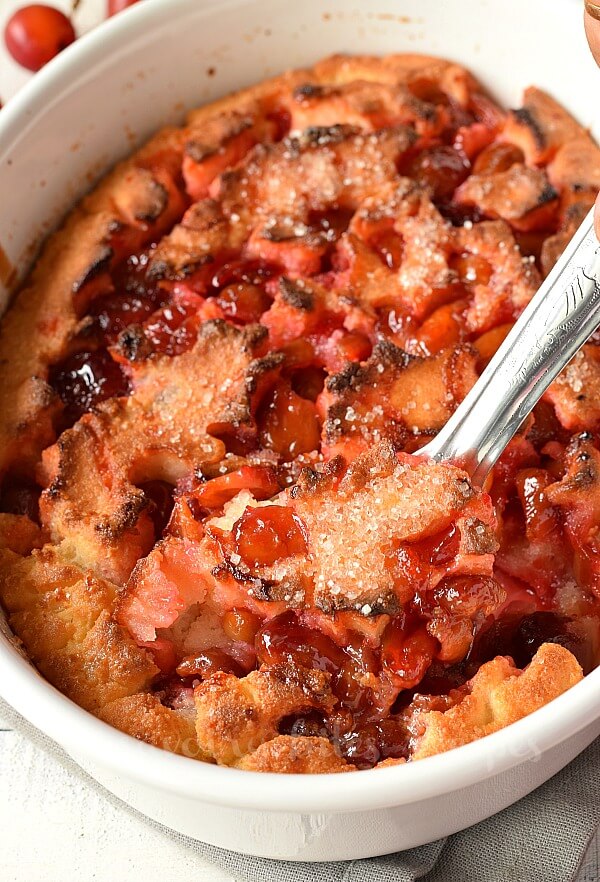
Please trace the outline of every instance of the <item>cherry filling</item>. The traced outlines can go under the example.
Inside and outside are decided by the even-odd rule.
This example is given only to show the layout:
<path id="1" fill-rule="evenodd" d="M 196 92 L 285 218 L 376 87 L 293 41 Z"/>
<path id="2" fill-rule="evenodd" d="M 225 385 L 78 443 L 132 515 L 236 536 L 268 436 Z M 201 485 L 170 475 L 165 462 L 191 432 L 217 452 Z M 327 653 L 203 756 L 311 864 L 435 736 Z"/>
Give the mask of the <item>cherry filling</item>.
<path id="1" fill-rule="evenodd" d="M 344 664 L 346 657 L 344 651 L 325 634 L 301 625 L 294 612 L 286 612 L 266 622 L 256 635 L 256 649 L 258 661 L 263 664 L 272 664 L 286 662 L 338 675 Z"/>
<path id="2" fill-rule="evenodd" d="M 525 157 L 523 152 L 518 146 L 507 143 L 498 142 L 485 147 L 478 155 L 473 165 L 473 173 L 479 175 L 488 175 L 500 173 L 506 171 L 515 164 L 525 162 Z"/>
<path id="3" fill-rule="evenodd" d="M 555 612 L 542 610 L 524 616 L 508 611 L 505 616 L 490 623 L 488 627 L 481 630 L 475 640 L 466 660 L 467 670 L 474 673 L 483 663 L 492 659 L 498 655 L 510 655 L 518 667 L 524 667 L 529 663 L 541 645 L 546 642 L 559 643 L 571 651 L 578 659 L 585 673 L 589 672 L 592 661 L 589 651 L 589 647 L 584 638 L 573 626 L 572 620 Z"/>
<path id="4" fill-rule="evenodd" d="M 408 754 L 408 738 L 405 726 L 401 720 L 389 717 L 389 700 L 378 704 L 378 697 L 369 684 L 375 682 L 380 670 L 378 655 L 359 635 L 354 635 L 343 649 L 325 635 L 301 624 L 294 613 L 288 612 L 266 622 L 255 637 L 258 663 L 269 664 L 284 662 L 330 673 L 332 689 L 339 702 L 335 710 L 327 717 L 315 712 L 287 717 L 280 722 L 280 733 L 295 735 L 316 735 L 330 738 L 343 756 L 359 768 L 367 768 L 386 758 L 405 758 Z"/>
<path id="5" fill-rule="evenodd" d="M 169 522 L 173 509 L 174 504 L 173 495 L 173 486 L 164 481 L 158 480 L 153 480 L 140 485 L 140 488 L 144 493 L 148 500 L 148 506 L 147 510 L 152 520 L 155 530 L 155 535 L 158 540 L 162 535 Z"/>
<path id="6" fill-rule="evenodd" d="M 247 671 L 229 654 L 219 648 L 211 648 L 186 657 L 180 662 L 176 669 L 176 673 L 182 678 L 195 678 L 199 680 L 205 679 L 220 671 L 233 674 L 241 678 Z"/>
<path id="7" fill-rule="evenodd" d="M 272 505 L 255 508 L 248 508 L 233 526 L 234 550 L 246 565 L 252 568 L 273 565 L 277 560 L 297 554 L 306 554 L 307 547 L 303 532 L 302 522 L 288 507 Z"/>
<path id="8" fill-rule="evenodd" d="M 258 322 L 263 313 L 268 309 L 271 304 L 272 300 L 259 285 L 242 282 L 227 284 L 216 297 L 216 301 L 226 318 L 236 323 L 244 324 Z"/>
<path id="9" fill-rule="evenodd" d="M 272 394 L 262 405 L 257 417 L 260 430 L 260 439 L 262 444 L 289 460 L 303 453 L 318 449 L 321 440 L 320 425 L 316 410 L 312 401 L 302 397 L 293 390 L 289 382 L 283 381 L 275 387 Z"/>
<path id="10" fill-rule="evenodd" d="M 487 285 L 490 280 L 493 271 L 492 267 L 488 261 L 480 256 L 467 253 L 461 255 L 457 255 L 450 259 L 449 266 L 457 272 L 460 280 L 463 284 L 474 285 Z"/>
<path id="11" fill-rule="evenodd" d="M 33 482 L 26 479 L 8 478 L 3 484 L 0 493 L 0 512 L 26 516 L 36 524 L 39 520 L 39 498 L 42 490 Z"/>
<path id="12" fill-rule="evenodd" d="M 400 267 L 404 250 L 403 242 L 400 236 L 392 230 L 385 230 L 371 237 L 370 242 L 371 246 L 376 250 L 385 264 L 392 270 L 396 270 Z"/>
<path id="13" fill-rule="evenodd" d="M 211 282 L 212 288 L 219 290 L 234 284 L 240 284 L 256 286 L 261 286 L 274 276 L 279 275 L 280 269 L 275 265 L 259 259 L 253 260 L 241 259 L 227 261 L 213 273 Z"/>
<path id="14" fill-rule="evenodd" d="M 242 678 L 253 668 L 283 662 L 328 673 L 337 705 L 328 716 L 312 711 L 282 719 L 280 733 L 329 737 L 348 761 L 361 768 L 409 756 L 409 735 L 401 712 L 417 692 L 439 696 L 466 682 L 485 661 L 507 653 L 523 668 L 545 640 L 569 647 L 587 671 L 592 665 L 590 643 L 579 623 L 552 611 L 554 586 L 525 583 L 551 546 L 567 556 L 561 521 L 545 495 L 548 485 L 562 477 L 561 452 L 569 437 L 548 403 L 536 408 L 534 424 L 496 468 L 491 494 L 501 517 L 504 544 L 515 548 L 522 537 L 537 554 L 533 564 L 526 561 L 517 576 L 474 576 L 447 576 L 460 548 L 460 531 L 453 525 L 433 537 L 398 546 L 390 566 L 402 611 L 393 617 L 378 617 L 378 636 L 368 640 L 352 629 L 342 646 L 331 637 L 344 614 L 334 617 L 327 634 L 308 624 L 309 614 L 289 611 L 268 619 L 240 605 L 223 611 L 218 644 L 183 656 L 164 635 L 147 645 L 162 673 L 154 688 L 169 708 L 191 707 L 195 685 L 221 671 Z M 175 356 L 193 347 L 201 322 L 218 317 L 238 326 L 259 323 L 267 311 L 271 344 L 275 338 L 277 320 L 292 324 L 279 337 L 284 358 L 277 380 L 254 405 L 257 435 L 243 434 L 225 423 L 209 427 L 209 432 L 225 441 L 229 454 L 256 458 L 228 461 L 229 473 L 210 472 L 210 480 L 194 477 L 178 489 L 174 515 L 174 487 L 158 479 L 141 484 L 157 540 L 167 534 L 190 537 L 175 526 L 184 502 L 195 540 L 203 535 L 202 521 L 218 512 L 243 489 L 263 503 L 278 495 L 287 476 L 321 449 L 321 396 L 328 376 L 369 358 L 378 333 L 411 342 L 411 353 L 431 354 L 473 338 L 465 320 L 475 286 L 489 286 L 494 270 L 492 262 L 466 251 L 447 259 L 458 280 L 445 300 L 421 321 L 398 310 L 361 311 L 359 297 L 351 310 L 339 311 L 325 298 L 298 310 L 272 296 L 286 262 L 245 257 L 250 251 L 217 254 L 180 282 L 158 281 L 147 272 L 153 247 L 103 274 L 89 296 L 77 352 L 50 369 L 49 382 L 64 404 L 63 425 L 71 424 L 107 398 L 129 395 L 130 385 L 124 364 L 160 355 Z M 493 176 L 525 160 L 520 147 L 494 141 L 502 116 L 489 99 L 476 95 L 465 112 L 431 80 L 422 77 L 408 86 L 416 97 L 436 106 L 441 130 L 426 148 L 406 154 L 398 170 L 427 188 L 441 214 L 457 227 L 484 218 L 478 208 L 455 204 L 454 193 L 470 174 Z M 271 503 L 245 509 L 226 540 L 230 560 L 244 572 L 308 554 L 306 527 L 290 507 Z M 345 297 L 339 280 L 350 267 L 341 239 L 355 213 L 334 206 L 309 213 L 304 222 L 317 244 L 316 288 Z M 388 220 L 371 225 L 358 216 L 352 229 L 392 272 L 402 267 L 405 245 Z M 0 511 L 38 518 L 39 489 L 31 482 L 7 480 L 0 496 Z M 511 326 L 506 322 L 474 340 L 482 368 Z M 545 233 L 515 233 L 523 252 L 539 258 Z M 290 113 L 276 107 L 268 117 L 280 139 L 289 131 Z M 423 444 L 423 435 L 406 442 L 408 451 Z"/>
<path id="15" fill-rule="evenodd" d="M 438 641 L 429 634 L 423 624 L 417 625 L 411 629 L 406 629 L 405 624 L 402 617 L 398 617 L 391 622 L 384 634 L 382 643 L 381 658 L 383 667 L 389 674 L 396 685 L 403 689 L 409 689 L 417 685 L 423 677 L 432 660 L 439 646 Z"/>
<path id="16" fill-rule="evenodd" d="M 128 395 L 130 390 L 129 382 L 123 371 L 106 350 L 100 350 L 93 352 L 81 352 L 71 356 L 50 369 L 48 381 L 65 405 L 64 416 L 68 424 L 72 424 L 96 405 L 109 398 Z"/>
<path id="17" fill-rule="evenodd" d="M 193 491 L 193 497 L 203 510 L 212 510 L 221 508 L 242 490 L 249 490 L 256 500 L 266 500 L 277 494 L 281 488 L 275 471 L 271 467 L 257 466 L 244 466 L 239 469 L 212 479 Z"/>
<path id="18" fill-rule="evenodd" d="M 88 310 L 100 342 L 106 345 L 116 342 L 121 332 L 131 325 L 140 325 L 162 306 L 166 304 L 169 298 L 168 292 L 158 287 L 156 283 L 148 278 L 147 271 L 150 251 L 137 255 L 133 255 L 112 272 L 113 291 L 109 294 L 93 301 Z"/>
<path id="19" fill-rule="evenodd" d="M 192 303 L 179 303 L 166 305 L 152 315 L 144 324 L 144 335 L 150 346 L 152 351 L 171 356 L 177 355 L 190 349 L 196 340 L 199 322 L 196 305 Z"/>
<path id="20" fill-rule="evenodd" d="M 466 156 L 451 146 L 437 146 L 420 151 L 409 163 L 403 172 L 424 186 L 428 187 L 432 193 L 433 200 L 437 202 L 445 202 L 450 200 L 455 190 L 468 176 L 470 169 L 470 163 Z"/>

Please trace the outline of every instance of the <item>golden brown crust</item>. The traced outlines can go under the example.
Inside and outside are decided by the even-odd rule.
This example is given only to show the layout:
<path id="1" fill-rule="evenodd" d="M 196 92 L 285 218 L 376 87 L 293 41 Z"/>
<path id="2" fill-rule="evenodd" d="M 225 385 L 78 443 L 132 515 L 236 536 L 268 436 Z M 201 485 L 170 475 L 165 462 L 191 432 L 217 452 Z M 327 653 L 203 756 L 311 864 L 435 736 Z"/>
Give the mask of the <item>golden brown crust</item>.
<path id="1" fill-rule="evenodd" d="M 142 741 L 155 746 L 193 759 L 210 760 L 198 747 L 195 730 L 193 709 L 174 710 L 164 706 L 155 694 L 137 694 L 112 701 L 104 706 L 97 712 L 97 716 L 110 725 Z"/>
<path id="2" fill-rule="evenodd" d="M 561 146 L 576 139 L 588 137 L 586 130 L 560 105 L 552 97 L 542 90 L 535 87 L 529 87 L 524 91 L 523 106 L 519 109 L 510 111 L 503 133 L 503 138 L 520 146 L 528 162 L 535 165 L 547 161 L 553 157 Z"/>
<path id="3" fill-rule="evenodd" d="M 335 700 L 329 688 L 329 676 L 324 673 L 290 665 L 280 664 L 252 672 L 240 680 L 232 674 L 217 673 L 196 687 L 194 695 L 197 710 L 196 727 L 199 747 L 220 764 L 237 764 L 241 758 L 276 737 L 278 724 L 283 717 L 315 708 L 325 710 L 332 707 Z"/>
<path id="4" fill-rule="evenodd" d="M 201 326 L 197 342 L 189 352 L 174 357 L 164 356 L 146 361 L 136 373 L 134 393 L 126 399 L 115 399 L 99 405 L 95 413 L 85 415 L 73 428 L 63 433 L 56 445 L 44 452 L 46 490 L 41 498 L 41 519 L 53 542 L 64 542 L 81 565 L 120 583 L 126 579 L 136 561 L 150 550 L 155 538 L 144 493 L 137 485 L 159 478 L 173 484 L 204 463 L 219 461 L 225 452 L 223 443 L 208 433 L 211 428 L 229 425 L 253 431 L 251 399 L 262 374 L 276 366 L 276 361 L 262 365 L 253 358 L 255 331 L 251 328 L 240 331 L 222 322 L 208 322 Z M 219 385 L 210 368 L 216 363 L 222 364 L 223 374 Z"/>
<path id="5" fill-rule="evenodd" d="M 501 220 L 483 222 L 457 229 L 456 234 L 459 244 L 466 252 L 482 258 L 490 264 L 492 272 L 488 285 L 475 283 L 473 297 L 466 314 L 467 325 L 471 330 L 481 333 L 502 322 L 514 320 L 529 302 L 539 287 L 541 279 L 534 263 L 530 258 L 523 256 L 507 223 Z"/>
<path id="6" fill-rule="evenodd" d="M 336 752 L 333 743 L 322 737 L 279 735 L 258 747 L 255 751 L 243 757 L 236 763 L 236 767 L 249 771 L 263 771 L 296 774 L 335 773 L 352 771 L 355 767 L 342 759 Z"/>
<path id="7" fill-rule="evenodd" d="M 319 82 L 342 84 L 360 80 L 371 82 L 395 84 L 411 84 L 424 81 L 438 85 L 463 106 L 468 102 L 469 91 L 478 85 L 472 76 L 466 69 L 455 63 L 436 57 L 413 53 L 377 57 L 362 55 L 349 55 L 336 54 L 324 59 L 316 64 L 313 69 L 315 79 Z"/>
<path id="8" fill-rule="evenodd" d="M 540 647 L 529 666 L 522 671 L 516 668 L 510 659 L 500 656 L 482 666 L 469 684 L 469 692 L 447 711 L 417 711 L 410 723 L 414 739 L 413 760 L 419 759 L 449 750 L 499 730 L 540 708 L 574 685 L 582 679 L 582 671 L 577 661 L 571 653 L 560 645 L 547 643 Z"/>
<path id="9" fill-rule="evenodd" d="M 164 130 L 116 170 L 73 212 L 48 245 L 0 329 L 0 472 L 43 482 L 42 527 L 13 509 L 0 513 L 0 594 L 12 627 L 43 674 L 67 695 L 112 725 L 148 743 L 190 756 L 247 769 L 297 773 L 353 770 L 325 737 L 279 735 L 282 717 L 317 712 L 326 716 L 337 701 L 328 675 L 286 663 L 262 668 L 241 678 L 224 672 L 180 687 L 175 701 L 164 684 L 174 667 L 170 640 L 193 605 L 205 603 L 205 630 L 231 649 L 218 613 L 239 605 L 262 618 L 293 607 L 335 639 L 363 636 L 370 647 L 378 647 L 391 614 L 414 596 L 414 585 L 388 564 L 400 561 L 399 543 L 410 545 L 455 525 L 456 559 L 429 573 L 423 591 L 433 590 L 448 573 L 490 578 L 493 553 L 492 512 L 476 504 L 465 474 L 421 462 L 406 470 L 395 454 L 403 444 L 438 430 L 475 381 L 476 353 L 458 337 L 429 346 L 411 330 L 460 298 L 466 334 L 478 335 L 515 319 L 539 285 L 533 261 L 523 259 L 511 231 L 543 231 L 560 218 L 559 233 L 543 247 L 541 263 L 546 272 L 600 183 L 600 152 L 583 129 L 544 93 L 528 89 L 524 108 L 505 121 L 466 69 L 441 59 L 405 54 L 386 58 L 333 56 L 307 70 L 293 71 L 191 113 L 184 128 Z M 287 354 L 272 351 L 305 337 L 332 377 L 321 400 L 330 462 L 304 471 L 293 492 L 273 501 L 293 506 L 306 527 L 309 550 L 250 574 L 223 553 L 223 535 L 203 535 L 203 511 L 149 552 L 157 538 L 145 482 L 206 479 L 233 470 L 233 458 L 222 460 L 232 433 L 240 449 L 258 440 L 257 411 L 273 384 L 290 373 Z M 92 338 L 89 306 L 114 292 L 114 269 L 153 242 L 147 278 L 158 290 L 203 300 L 197 341 L 183 354 L 168 357 L 154 352 L 143 325 L 130 325 L 110 350 L 131 381 L 132 395 L 101 403 L 56 439 L 68 416 L 52 384 L 51 366 L 63 363 Z M 484 667 L 446 713 L 414 705 L 415 758 L 488 733 L 539 706 L 578 679 L 573 656 L 560 647 L 543 647 L 524 674 L 500 657 Z M 416 152 L 480 113 L 492 115 L 494 136 L 522 145 L 527 162 L 494 174 L 468 178 L 449 207 L 430 182 L 403 177 Z M 213 269 L 236 257 L 282 267 L 262 329 L 206 320 L 224 314 L 214 303 Z M 547 394 L 568 429 L 595 426 L 595 354 L 589 346 Z M 436 606 L 421 639 L 439 644 L 438 661 L 456 661 L 447 631 L 457 623 L 449 611 Z M 367 350 L 352 367 L 323 347 L 331 326 L 340 335 L 356 333 Z M 589 468 L 569 475 L 550 490 L 558 507 L 570 508 L 572 484 L 589 483 Z M 456 201 L 500 220 L 454 226 Z M 354 213 L 347 232 L 340 234 L 314 217 Z M 457 271 L 461 259 L 481 258 L 483 283 Z M 402 258 L 378 249 L 377 234 L 394 237 Z M 157 622 L 152 604 L 163 605 L 164 618 Z M 254 664 L 250 641 L 241 656 Z M 119 588 L 142 555 L 125 590 Z M 280 140 L 289 121 L 292 136 Z"/>
<path id="10" fill-rule="evenodd" d="M 410 597 L 415 587 L 405 585 L 397 570 L 396 552 L 400 545 L 437 534 L 456 521 L 465 543 L 477 525 L 477 536 L 490 540 L 491 530 L 478 520 L 470 507 L 474 492 L 465 472 L 425 461 L 406 464 L 398 460 L 389 442 L 382 442 L 354 460 L 339 484 L 332 476 L 305 472 L 292 491 L 294 509 L 305 525 L 309 540 L 310 562 L 304 565 L 314 582 L 312 603 L 328 613 L 343 609 L 356 609 L 367 615 L 398 612 L 408 587 Z M 489 546 L 476 542 L 482 571 L 491 566 L 492 558 L 486 554 Z M 434 568 L 430 574 L 432 589 L 437 577 Z"/>
<path id="11" fill-rule="evenodd" d="M 0 547 L 5 548 L 19 555 L 24 556 L 30 553 L 33 549 L 42 547 L 42 539 L 39 527 L 25 515 L 6 513 L 0 513 Z"/>
<path id="12" fill-rule="evenodd" d="M 46 382 L 48 366 L 63 357 L 78 323 L 77 307 L 103 273 L 117 259 L 117 254 L 147 238 L 150 231 L 149 223 L 141 217 L 148 212 L 151 203 L 157 211 L 156 189 L 164 186 L 146 170 L 138 168 L 138 163 L 164 141 L 164 135 L 159 135 L 138 154 L 119 166 L 68 218 L 63 227 L 48 240 L 26 287 L 19 294 L 3 321 L 0 330 L 0 413 L 0 474 L 18 460 L 20 469 L 31 468 L 42 449 L 54 440 L 53 417 L 61 409 L 60 402 Z M 160 204 L 161 209 L 151 226 L 151 234 L 159 235 L 172 224 L 182 205 L 181 198 L 174 189 Z"/>
<path id="13" fill-rule="evenodd" d="M 446 349 L 437 355 L 425 358 L 408 354 L 389 341 L 381 341 L 375 346 L 369 359 L 362 364 L 351 363 L 340 373 L 329 378 L 326 385 L 326 420 L 324 424 L 324 435 L 328 450 L 345 453 L 348 442 L 359 449 L 387 437 L 400 449 L 407 433 L 434 434 L 443 426 L 478 378 L 475 371 L 476 353 L 467 345 Z"/>
<path id="14" fill-rule="evenodd" d="M 9 624 L 22 641 L 30 657 L 50 682 L 86 709 L 94 710 L 113 700 L 146 689 L 158 671 L 147 652 L 137 646 L 112 618 L 116 587 L 105 581 L 85 573 L 53 548 L 48 546 L 23 559 L 8 551 L 2 551 L 0 558 L 0 596 L 7 611 Z"/>
<path id="15" fill-rule="evenodd" d="M 477 206 L 487 217 L 504 219 L 511 222 L 516 229 L 531 229 L 539 225 L 542 212 L 544 220 L 557 204 L 559 194 L 550 184 L 544 171 L 521 164 L 515 164 L 506 171 L 488 175 L 471 175 L 459 189 L 456 195 L 457 200 L 464 204 Z"/>
<path id="16" fill-rule="evenodd" d="M 564 427 L 572 431 L 593 430 L 600 425 L 600 351 L 597 346 L 586 345 L 576 355 L 545 393 L 545 398 L 554 405 L 558 418 Z"/>

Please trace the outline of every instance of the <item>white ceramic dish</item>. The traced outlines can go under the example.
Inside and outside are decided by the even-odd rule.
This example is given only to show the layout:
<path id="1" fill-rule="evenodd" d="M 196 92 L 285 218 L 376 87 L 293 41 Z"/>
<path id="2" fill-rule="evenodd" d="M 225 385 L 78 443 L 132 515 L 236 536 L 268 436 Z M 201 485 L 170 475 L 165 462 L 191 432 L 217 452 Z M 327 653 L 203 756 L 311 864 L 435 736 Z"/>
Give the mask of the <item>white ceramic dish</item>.
<path id="1" fill-rule="evenodd" d="M 290 67 L 305 64 L 334 51 L 378 53 L 403 51 L 439 54 L 468 65 L 505 103 L 515 105 L 523 88 L 533 82 L 546 88 L 599 135 L 598 75 L 586 47 L 578 0 L 503 0 L 351 0 L 305 0 L 300 4 L 266 0 L 147 0 L 80 40 L 46 68 L 0 113 L 0 244 L 10 262 L 24 272 L 39 241 L 97 175 L 162 124 L 182 118 L 183 110 Z M 505 730 L 454 751 L 410 765 L 337 776 L 281 776 L 224 769 L 165 753 L 117 732 L 74 705 L 41 678 L 4 635 L 0 634 L 0 692 L 21 714 L 54 739 L 102 784 L 145 814 L 178 831 L 219 846 L 258 855 L 295 860 L 347 859 L 380 854 L 415 846 L 462 829 L 506 807 L 551 777 L 600 734 L 600 668 L 550 705 Z"/>

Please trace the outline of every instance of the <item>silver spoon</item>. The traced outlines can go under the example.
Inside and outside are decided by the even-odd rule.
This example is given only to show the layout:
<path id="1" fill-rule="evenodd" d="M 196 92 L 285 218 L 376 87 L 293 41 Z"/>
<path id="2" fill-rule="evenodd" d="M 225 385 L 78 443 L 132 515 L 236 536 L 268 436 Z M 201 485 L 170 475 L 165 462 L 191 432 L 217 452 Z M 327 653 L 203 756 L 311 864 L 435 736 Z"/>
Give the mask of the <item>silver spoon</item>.
<path id="1" fill-rule="evenodd" d="M 592 209 L 551 271 L 473 388 L 438 435 L 418 452 L 438 461 L 449 461 L 460 464 L 470 475 L 475 486 L 482 486 L 489 472 L 546 389 L 600 324 L 600 245 L 594 231 Z"/>

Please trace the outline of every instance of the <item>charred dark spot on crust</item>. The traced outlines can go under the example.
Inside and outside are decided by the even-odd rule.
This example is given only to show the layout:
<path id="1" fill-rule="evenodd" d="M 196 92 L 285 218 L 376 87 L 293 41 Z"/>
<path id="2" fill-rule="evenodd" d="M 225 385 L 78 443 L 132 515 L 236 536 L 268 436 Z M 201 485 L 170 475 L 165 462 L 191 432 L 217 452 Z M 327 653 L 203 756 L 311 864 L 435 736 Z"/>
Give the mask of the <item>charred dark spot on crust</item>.
<path id="1" fill-rule="evenodd" d="M 304 591 L 299 584 L 291 585 L 284 581 L 280 582 L 276 582 L 263 578 L 256 578 L 252 590 L 253 596 L 258 600 L 269 602 L 285 602 L 287 607 L 291 609 L 300 609 L 304 607 L 305 603 L 305 595 Z"/>
<path id="2" fill-rule="evenodd" d="M 549 182 L 544 188 L 541 193 L 538 201 L 538 205 L 541 206 L 555 200 L 559 197 L 559 193 L 555 189 Z"/>
<path id="3" fill-rule="evenodd" d="M 135 219 L 140 222 L 147 223 L 154 221 L 160 216 L 167 206 L 169 199 L 169 195 L 167 190 L 157 179 L 152 179 L 149 188 L 147 204 L 135 212 Z"/>
<path id="4" fill-rule="evenodd" d="M 577 471 L 566 480 L 567 485 L 579 490 L 589 487 L 598 482 L 600 477 L 598 474 L 595 461 L 592 455 L 589 451 L 589 447 L 593 442 L 593 437 L 591 433 L 587 432 L 583 432 L 573 439 L 570 445 L 570 452 L 578 466 Z"/>
<path id="5" fill-rule="evenodd" d="M 72 439 L 72 432 L 66 432 L 59 436 L 56 442 L 56 446 L 58 450 L 58 465 L 57 474 L 43 493 L 48 499 L 55 499 L 59 497 L 65 486 L 64 473 L 70 457 L 70 451 Z"/>
<path id="6" fill-rule="evenodd" d="M 341 592 L 337 595 L 330 594 L 324 595 L 320 595 L 315 598 L 315 605 L 326 614 L 333 614 L 340 611 L 353 610 L 359 611 L 365 618 L 369 618 L 384 614 L 389 615 L 395 615 L 400 611 L 401 606 L 397 598 L 393 592 L 389 592 L 374 601 L 370 599 L 368 604 L 369 610 L 368 616 L 363 611 L 365 604 L 358 606 L 355 599 L 351 601 Z"/>
<path id="7" fill-rule="evenodd" d="M 147 274 L 148 278 L 152 280 L 163 279 L 173 281 L 180 280 L 190 275 L 201 267 L 214 262 L 214 256 L 210 254 L 204 254 L 193 260 L 178 265 L 164 258 L 152 262 L 148 269 Z"/>
<path id="8" fill-rule="evenodd" d="M 106 244 L 101 244 L 97 252 L 92 261 L 82 275 L 73 283 L 72 290 L 74 294 L 79 293 L 84 286 L 105 271 L 109 269 L 114 253 L 112 248 Z"/>
<path id="9" fill-rule="evenodd" d="M 44 492 L 47 498 L 51 499 L 55 499 L 59 497 L 64 487 L 64 480 L 58 474 Z"/>
<path id="10" fill-rule="evenodd" d="M 276 222 L 268 225 L 262 230 L 260 234 L 262 238 L 268 241 L 276 243 L 287 242 L 296 242 L 300 241 L 306 244 L 310 247 L 316 247 L 326 242 L 326 237 L 323 231 L 319 231 L 312 229 L 301 223 L 285 224 Z"/>
<path id="11" fill-rule="evenodd" d="M 269 674 L 287 686 L 295 686 L 299 688 L 312 700 L 329 702 L 331 698 L 329 684 L 331 677 L 328 673 L 311 669 L 288 662 L 280 662 L 268 667 Z"/>
<path id="12" fill-rule="evenodd" d="M 152 351 L 152 347 L 141 326 L 137 325 L 132 325 L 122 331 L 119 336 L 117 342 L 116 347 L 119 353 L 130 362 L 139 362 L 148 358 Z"/>
<path id="13" fill-rule="evenodd" d="M 310 312 L 314 310 L 315 304 L 315 300 L 313 292 L 303 283 L 299 281 L 294 281 L 282 275 L 279 283 L 279 287 L 283 301 L 294 308 L 304 312 Z"/>
<path id="14" fill-rule="evenodd" d="M 300 103 L 307 99 L 322 97 L 325 91 L 324 87 L 321 85 L 313 83 L 306 83 L 297 87 L 293 92 L 293 99 Z"/>
<path id="15" fill-rule="evenodd" d="M 231 577 L 237 582 L 242 584 L 251 586 L 253 595 L 260 598 L 262 589 L 260 579 L 250 574 L 247 570 L 233 564 L 228 557 L 222 562 L 212 568 L 211 573 L 217 580 L 222 581 L 227 578 Z"/>
<path id="16" fill-rule="evenodd" d="M 222 152 L 226 143 L 254 125 L 252 117 L 243 117 L 240 119 L 233 119 L 230 127 L 220 142 L 215 145 L 204 142 L 200 140 L 192 139 L 185 144 L 184 150 L 185 154 L 195 162 L 200 163 L 217 154 Z"/>
<path id="17" fill-rule="evenodd" d="M 306 493 L 313 495 L 323 489 L 331 487 L 343 474 L 346 468 L 346 461 L 341 455 L 337 455 L 323 465 L 319 470 L 310 467 L 306 467 L 302 469 L 296 484 L 290 489 L 290 496 L 293 500 Z"/>
<path id="18" fill-rule="evenodd" d="M 291 96 L 300 104 L 308 98 L 320 98 L 326 90 L 317 83 L 305 83 L 301 86 L 296 86 Z"/>
<path id="19" fill-rule="evenodd" d="M 354 135 L 359 134 L 360 130 L 356 127 L 342 124 L 337 124 L 330 126 L 316 126 L 307 128 L 298 138 L 289 140 L 295 141 L 300 148 L 320 147 L 340 143 Z"/>
<path id="20" fill-rule="evenodd" d="M 388 340 L 380 340 L 375 344 L 371 356 L 363 365 L 352 363 L 346 366 L 339 374 L 329 377 L 326 383 L 327 390 L 339 395 L 351 390 L 355 391 L 367 384 L 371 384 L 380 374 L 377 366 L 405 368 L 412 362 L 418 359 L 418 356 L 412 356 Z"/>
<path id="21" fill-rule="evenodd" d="M 250 395 L 255 393 L 265 376 L 278 370 L 285 363 L 285 354 L 280 352 L 272 352 L 252 362 L 247 369 L 245 382 L 246 384 L 246 390 Z"/>
<path id="22" fill-rule="evenodd" d="M 360 364 L 355 362 L 350 362 L 340 373 L 328 377 L 325 384 L 328 391 L 336 394 L 340 394 L 356 387 L 360 382 L 360 377 L 364 371 Z"/>
<path id="23" fill-rule="evenodd" d="M 596 483 L 598 478 L 596 471 L 593 465 L 590 461 L 576 472 L 569 483 L 576 488 L 579 489 L 587 488 Z"/>
<path id="24" fill-rule="evenodd" d="M 99 533 L 103 540 L 109 544 L 114 544 L 122 538 L 125 533 L 136 525 L 140 514 L 148 504 L 148 500 L 142 490 L 133 490 L 125 499 L 111 518 L 100 520 L 95 526 L 95 530 Z"/>
<path id="25" fill-rule="evenodd" d="M 244 348 L 245 352 L 250 351 L 259 342 L 263 340 L 268 333 L 267 329 L 263 326 L 259 325 L 250 325 L 241 330 L 230 324 L 222 318 L 206 320 L 200 326 L 198 332 L 198 339 L 210 340 L 210 338 L 217 337 L 223 339 L 232 338 L 230 339 L 239 338 Z"/>
<path id="26" fill-rule="evenodd" d="M 217 148 L 195 140 L 186 142 L 184 150 L 185 154 L 195 162 L 199 164 L 217 152 Z"/>
<path id="27" fill-rule="evenodd" d="M 546 138 L 543 129 L 539 124 L 534 115 L 528 108 L 524 107 L 523 108 L 513 109 L 511 113 L 519 123 L 529 129 L 533 136 L 536 145 L 539 149 L 543 149 L 546 145 Z"/>
<path id="28" fill-rule="evenodd" d="M 385 477 L 391 475 L 397 465 L 397 460 L 395 447 L 390 440 L 386 438 L 375 447 L 351 463 L 341 483 L 342 488 L 353 492 L 359 491 L 368 485 L 375 475 Z"/>
<path id="29" fill-rule="evenodd" d="M 265 326 L 258 324 L 253 324 L 245 327 L 242 332 L 242 347 L 244 352 L 254 353 L 261 343 L 265 341 L 268 336 L 268 330 Z"/>
<path id="30" fill-rule="evenodd" d="M 149 279 L 158 279 L 169 278 L 169 273 L 171 272 L 171 268 L 168 262 L 164 260 L 156 260 L 149 268 L 147 274 Z"/>
<path id="31" fill-rule="evenodd" d="M 227 169 L 219 175 L 220 192 L 226 191 L 229 188 L 235 188 L 239 179 L 242 177 L 241 171 L 237 169 Z"/>
<path id="32" fill-rule="evenodd" d="M 474 493 L 473 486 L 467 478 L 462 478 L 458 481 L 457 488 L 460 488 L 459 492 L 461 497 L 467 500 L 473 497 Z"/>
<path id="33" fill-rule="evenodd" d="M 415 97 L 411 103 L 411 108 L 413 112 L 425 122 L 431 122 L 437 120 L 438 115 L 438 111 L 435 105 L 420 100 Z"/>

